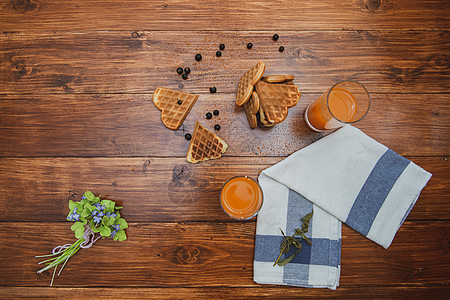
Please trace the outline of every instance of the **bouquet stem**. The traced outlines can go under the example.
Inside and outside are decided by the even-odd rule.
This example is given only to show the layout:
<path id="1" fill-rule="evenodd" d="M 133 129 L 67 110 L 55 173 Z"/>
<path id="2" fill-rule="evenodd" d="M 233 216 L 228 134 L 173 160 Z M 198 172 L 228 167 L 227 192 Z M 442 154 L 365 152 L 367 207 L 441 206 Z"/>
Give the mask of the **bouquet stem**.
<path id="1" fill-rule="evenodd" d="M 54 267 L 54 269 L 50 286 L 52 286 L 54 279 L 55 274 L 57 270 L 58 265 L 63 264 L 58 273 L 58 277 L 59 276 L 68 260 L 80 250 L 81 244 L 85 241 L 84 238 L 80 238 L 73 244 L 62 250 L 62 248 L 54 253 L 48 255 L 36 256 L 37 258 L 44 257 L 48 257 L 58 255 L 58 256 L 45 260 L 38 264 L 46 263 L 46 267 L 45 267 L 40 270 L 36 273 L 41 273 Z"/>

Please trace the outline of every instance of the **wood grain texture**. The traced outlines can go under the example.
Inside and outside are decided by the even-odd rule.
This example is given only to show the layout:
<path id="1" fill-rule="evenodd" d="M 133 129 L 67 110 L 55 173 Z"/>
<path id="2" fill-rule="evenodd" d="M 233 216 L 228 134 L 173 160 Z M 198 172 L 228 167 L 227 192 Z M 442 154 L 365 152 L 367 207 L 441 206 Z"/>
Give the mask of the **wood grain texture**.
<path id="1" fill-rule="evenodd" d="M 298 299 L 300 295 L 309 299 L 346 299 L 377 298 L 384 299 L 388 298 L 403 299 L 419 298 L 446 299 L 450 290 L 447 284 L 437 285 L 428 285 L 421 285 L 413 286 L 409 285 L 405 286 L 383 286 L 377 285 L 340 287 L 335 291 L 330 291 L 322 289 L 313 289 L 289 288 L 271 285 L 265 285 L 246 287 L 195 287 L 189 288 L 167 287 L 143 288 L 136 287 L 128 288 L 106 288 L 102 287 L 92 288 L 68 288 L 60 287 L 56 288 L 36 287 L 2 287 L 2 299 L 33 299 L 37 298 L 54 299 L 112 299 L 166 299 L 174 295 L 178 296 L 182 295 L 186 299 L 285 299 L 287 298 Z"/>
<path id="2" fill-rule="evenodd" d="M 68 287 L 157 287 L 161 286 L 188 287 L 202 286 L 207 287 L 257 287 L 252 279 L 255 223 L 247 222 L 220 223 L 216 222 L 202 223 L 131 223 L 127 232 L 129 239 L 120 243 L 109 240 L 100 240 L 92 247 L 76 254 L 66 266 L 62 276 L 56 278 L 55 286 Z M 343 226 L 342 251 L 342 267 L 340 284 L 345 287 L 383 284 L 409 286 L 432 284 L 437 285 L 448 284 L 450 280 L 447 275 L 450 270 L 449 238 L 450 232 L 448 221 L 440 222 L 425 221 L 427 222 L 405 222 L 397 234 L 391 247 L 387 250 L 363 237 L 348 227 Z M 47 286 L 51 278 L 51 272 L 47 271 L 37 275 L 39 259 L 33 256 L 48 253 L 54 246 L 67 243 L 74 239 L 68 223 L 47 223 L 42 222 L 34 224 L 14 223 L 0 223 L 0 269 L 0 286 Z"/>
<path id="3" fill-rule="evenodd" d="M 33 222 L 44 221 L 64 221 L 68 213 L 68 192 L 75 189 L 79 193 L 89 190 L 113 200 L 124 206 L 123 214 L 129 222 L 178 221 L 232 221 L 222 210 L 219 201 L 219 190 L 229 178 L 239 175 L 245 175 L 256 178 L 260 171 L 281 160 L 281 158 L 239 158 L 223 158 L 194 165 L 188 163 L 182 158 L 64 158 L 0 158 L 0 222 L 11 221 Z M 422 192 L 408 219 L 448 219 L 450 215 L 450 205 L 448 198 L 450 191 L 450 181 L 448 161 L 438 157 L 411 157 L 413 161 L 434 175 Z"/>
<path id="4" fill-rule="evenodd" d="M 200 96 L 181 128 L 177 131 L 167 130 L 160 121 L 160 111 L 152 104 L 152 94 L 126 95 L 109 94 L 79 95 L 0 95 L 0 156 L 134 156 L 185 157 L 189 142 L 183 137 L 186 132 L 192 133 L 196 119 L 200 121 L 203 125 L 212 130 L 215 124 L 221 125 L 221 130 L 216 133 L 230 145 L 224 156 L 285 156 L 321 138 L 323 134 L 312 132 L 306 125 L 303 119 L 303 114 L 305 107 L 321 94 L 303 94 L 298 105 L 290 109 L 286 120 L 272 128 L 264 128 L 250 129 L 243 109 L 235 105 L 235 94 L 208 94 Z M 355 125 L 368 135 L 402 155 L 411 156 L 445 156 L 450 154 L 450 103 L 446 94 L 374 94 L 372 98 L 371 110 L 365 119 Z M 219 116 L 207 121 L 205 114 L 216 109 L 220 111 Z"/>
<path id="5" fill-rule="evenodd" d="M 14 32 L 4 32 L 0 34 L 0 93 L 150 93 L 160 86 L 184 89 L 191 92 L 207 92 L 212 85 L 216 86 L 218 92 L 235 92 L 239 78 L 258 61 L 266 62 L 266 74 L 294 74 L 303 92 L 313 92 L 322 93 L 335 83 L 344 79 L 353 79 L 361 81 L 371 93 L 447 93 L 450 88 L 449 53 L 450 31 L 357 31 L 283 32 L 277 42 L 271 41 L 272 32 L 253 31 L 237 32 L 214 32 L 206 31 L 190 33 L 179 31 L 122 31 L 18 33 Z M 175 70 L 180 67 L 190 67 L 192 71 L 188 80 L 182 80 Z M 214 56 L 220 42 L 227 45 L 220 58 Z M 194 60 L 195 53 L 203 53 L 203 59 L 200 63 Z M 251 41 L 254 46 L 250 51 L 244 46 Z M 281 53 L 277 50 L 283 44 L 285 51 Z"/>
<path id="6" fill-rule="evenodd" d="M 388 0 L 304 1 L 283 0 L 262 2 L 253 0 L 243 3 L 238 0 L 219 2 L 213 0 L 201 1 L 178 0 L 154 1 L 133 0 L 124 2 L 112 1 L 99 1 L 67 0 L 63 2 L 56 0 L 11 0 L 0 3 L 0 29 L 9 31 L 52 30 L 109 30 L 113 29 L 126 30 L 140 29 L 157 30 L 248 30 L 266 28 L 273 30 L 350 29 L 417 29 L 432 30 L 449 28 L 449 15 L 450 7 L 447 1 L 428 1 L 410 0 L 392 1 Z"/>

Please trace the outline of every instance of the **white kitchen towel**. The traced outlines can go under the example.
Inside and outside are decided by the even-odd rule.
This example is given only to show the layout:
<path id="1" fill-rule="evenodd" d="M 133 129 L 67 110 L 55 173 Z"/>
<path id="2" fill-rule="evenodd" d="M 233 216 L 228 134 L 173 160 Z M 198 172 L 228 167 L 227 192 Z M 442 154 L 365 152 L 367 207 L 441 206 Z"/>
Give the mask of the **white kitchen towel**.
<path id="1" fill-rule="evenodd" d="M 431 177 L 430 173 L 369 137 L 361 131 L 351 126 L 347 125 L 316 142 L 296 152 L 277 164 L 262 171 L 258 179 L 264 194 L 264 203 L 258 216 L 255 247 L 254 280 L 259 283 L 271 283 L 332 288 L 338 284 L 340 264 L 340 222 L 337 236 L 333 234 L 333 223 L 330 219 L 336 218 L 385 248 L 389 247 L 396 233 L 416 202 L 421 192 Z M 320 249 L 314 249 L 314 239 L 311 254 L 303 253 L 310 256 L 310 260 L 306 259 L 305 267 L 289 266 L 292 262 L 283 267 L 273 267 L 268 261 L 274 261 L 277 257 L 281 241 L 279 228 L 286 229 L 285 234 L 292 235 L 288 228 L 298 228 L 298 223 L 292 226 L 289 215 L 292 210 L 288 209 L 295 194 L 299 203 L 313 202 L 314 214 L 311 238 L 315 238 L 315 227 L 322 233 L 316 237 L 331 241 L 338 240 L 339 249 L 335 252 L 339 254 L 338 264 L 334 263 L 336 253 L 328 253 L 329 264 L 316 264 L 313 258 Z M 316 271 L 316 266 L 322 266 L 325 270 L 320 278 Z M 330 268 L 337 268 L 337 279 L 331 276 Z M 271 244 L 268 239 L 279 239 Z M 327 255 L 317 254 L 322 258 Z"/>
<path id="2" fill-rule="evenodd" d="M 357 231 L 385 248 L 389 247 L 396 233 L 416 202 L 421 192 L 431 177 L 430 173 L 371 138 L 355 127 L 347 125 L 316 142 L 296 152 L 277 164 L 263 171 L 267 176 L 295 191 Z"/>
<path id="3" fill-rule="evenodd" d="M 261 173 L 258 179 L 264 195 L 263 205 L 258 215 L 255 243 L 254 272 L 254 281 L 263 284 L 272 284 L 291 285 L 305 287 L 326 287 L 334 290 L 338 286 L 340 274 L 341 222 L 294 191 Z M 284 239 L 280 230 L 281 228 L 286 235 L 292 236 L 297 228 L 301 228 L 302 220 L 300 219 L 312 211 L 314 212 L 306 235 L 311 241 L 311 246 L 301 239 L 302 249 L 291 262 L 281 267 L 274 264 L 280 252 L 280 244 Z M 284 257 L 290 256 L 297 250 L 294 246 Z"/>

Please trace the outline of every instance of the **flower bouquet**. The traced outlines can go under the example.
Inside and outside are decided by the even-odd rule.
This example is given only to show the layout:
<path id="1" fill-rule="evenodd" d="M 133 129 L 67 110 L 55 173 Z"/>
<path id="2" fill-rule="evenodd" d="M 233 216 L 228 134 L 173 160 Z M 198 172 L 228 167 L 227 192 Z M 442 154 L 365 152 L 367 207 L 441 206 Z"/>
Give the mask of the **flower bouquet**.
<path id="1" fill-rule="evenodd" d="M 104 199 L 100 201 L 100 197 L 95 197 L 92 192 L 88 191 L 81 197 L 81 202 L 75 202 L 69 199 L 69 207 L 70 211 L 66 220 L 76 222 L 71 226 L 71 230 L 74 231 L 75 236 L 78 240 L 74 243 L 55 247 L 50 255 L 35 256 L 40 258 L 45 257 L 53 257 L 38 263 L 47 265 L 36 273 L 41 273 L 54 267 L 54 269 L 50 286 L 52 286 L 57 267 L 62 264 L 58 273 L 58 277 L 69 259 L 74 255 L 82 248 L 89 248 L 101 237 L 109 237 L 115 240 L 123 241 L 127 238 L 124 230 L 128 227 L 127 222 L 121 216 L 119 211 L 123 207 L 116 207 L 114 201 Z"/>

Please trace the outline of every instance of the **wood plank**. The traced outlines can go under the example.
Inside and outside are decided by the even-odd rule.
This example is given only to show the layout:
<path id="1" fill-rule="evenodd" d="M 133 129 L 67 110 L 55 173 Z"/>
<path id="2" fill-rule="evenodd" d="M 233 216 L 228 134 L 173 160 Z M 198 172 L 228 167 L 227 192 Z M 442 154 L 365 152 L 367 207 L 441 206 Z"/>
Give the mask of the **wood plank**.
<path id="1" fill-rule="evenodd" d="M 185 287 L 228 287 L 256 287 L 252 275 L 255 223 L 247 222 L 220 223 L 216 222 L 206 223 L 132 223 L 127 232 L 129 239 L 124 242 L 115 242 L 109 239 L 99 241 L 91 248 L 82 250 L 74 256 L 53 284 L 58 287 L 158 287 L 162 286 Z M 449 221 L 405 222 L 388 250 L 378 246 L 344 225 L 342 243 L 342 271 L 340 283 L 344 287 L 348 286 L 373 285 L 408 286 L 449 284 L 450 258 L 448 241 L 450 237 Z M 75 240 L 68 224 L 64 223 L 0 223 L 0 286 L 47 286 L 51 278 L 51 272 L 37 273 L 39 259 L 33 257 L 51 251 L 54 246 Z"/>
<path id="2" fill-rule="evenodd" d="M 286 73 L 295 75 L 302 91 L 322 93 L 337 81 L 349 78 L 358 80 L 365 84 L 371 93 L 447 93 L 450 88 L 449 55 L 450 31 L 359 31 L 296 31 L 282 32 L 278 42 L 271 41 L 272 32 L 251 31 L 239 32 L 218 32 L 204 31 L 187 34 L 182 31 L 143 31 L 138 33 L 129 31 L 63 32 L 26 33 L 4 32 L 0 33 L 0 90 L 4 93 L 135 93 L 149 93 L 159 86 L 185 89 L 192 92 L 208 92 L 210 86 L 215 85 L 219 92 L 235 92 L 239 78 L 258 61 L 266 62 L 266 73 Z M 190 67 L 192 71 L 188 80 L 183 80 L 175 71 L 178 66 Z M 226 43 L 226 48 L 220 58 L 215 56 L 219 43 Z M 193 57 L 201 51 L 204 60 L 196 62 Z M 247 42 L 252 42 L 254 46 L 250 51 L 246 47 Z M 281 44 L 287 49 L 281 53 L 277 50 Z"/>
<path id="3" fill-rule="evenodd" d="M 222 210 L 219 201 L 219 191 L 224 182 L 230 178 L 239 175 L 245 175 L 256 178 L 260 171 L 281 160 L 281 158 L 249 158 L 237 157 L 204 162 L 194 166 L 182 158 L 15 158 L 0 158 L 0 222 L 9 221 L 37 222 L 48 221 L 64 221 L 68 213 L 68 190 L 82 192 L 88 190 L 116 201 L 123 207 L 123 214 L 129 222 L 176 221 L 232 221 Z M 447 198 L 450 193 L 450 181 L 448 161 L 438 157 L 412 157 L 413 161 L 432 173 L 433 177 L 423 191 L 408 219 L 448 219 L 450 212 L 450 203 Z"/>
<path id="4" fill-rule="evenodd" d="M 419 29 L 432 30 L 449 28 L 449 15 L 450 7 L 447 1 L 422 1 L 418 0 L 386 1 L 379 0 L 315 1 L 291 1 L 285 0 L 264 2 L 252 0 L 243 5 L 241 1 L 233 0 L 223 3 L 212 0 L 194 2 L 186 0 L 170 1 L 144 1 L 138 0 L 123 2 L 112 1 L 90 2 L 79 0 L 67 0 L 62 3 L 56 0 L 39 1 L 35 0 L 13 0 L 0 3 L 0 30 L 16 31 L 63 30 L 109 30 L 113 29 L 128 30 L 142 29 L 165 30 L 235 30 L 269 28 L 273 30 L 348 29 Z M 99 17 L 99 9 L 101 9 L 101 17 Z"/>
<path id="5" fill-rule="evenodd" d="M 261 286 L 243 287 L 231 287 L 183 288 L 171 287 L 139 288 L 135 287 L 129 288 L 106 288 L 102 287 L 90 288 L 68 288 L 58 287 L 57 289 L 44 287 L 2 287 L 2 299 L 33 299 L 37 298 L 54 299 L 89 299 L 93 298 L 100 299 L 106 295 L 110 298 L 119 299 L 157 299 L 178 298 L 182 294 L 184 299 L 248 299 L 252 298 L 263 299 L 278 299 L 293 298 L 298 299 L 299 295 L 306 298 L 334 299 L 375 298 L 386 299 L 384 298 L 407 299 L 416 298 L 447 299 L 450 291 L 448 285 L 406 286 L 340 286 L 336 291 L 332 291 L 321 289 L 315 289 L 284 287 L 271 285 L 267 286 L 259 285 Z"/>
<path id="6" fill-rule="evenodd" d="M 270 129 L 264 128 L 250 129 L 243 109 L 235 105 L 234 100 L 235 94 L 208 94 L 202 94 L 185 121 L 185 126 L 176 131 L 171 131 L 163 126 L 160 120 L 160 111 L 151 103 L 152 95 L 119 95 L 115 94 L 97 95 L 0 95 L 0 156 L 142 156 L 185 157 L 189 142 L 183 138 L 185 132 L 192 132 L 196 120 L 200 120 L 207 128 L 213 129 L 215 123 L 221 125 L 221 129 L 218 133 L 230 146 L 224 156 L 286 156 L 324 136 L 309 130 L 303 119 L 303 113 L 306 106 L 317 98 L 320 94 L 303 94 L 299 104 L 294 108 L 289 109 L 289 115 L 285 121 Z M 449 154 L 450 144 L 450 104 L 447 94 L 374 94 L 372 98 L 371 110 L 364 120 L 355 125 L 367 134 L 402 155 L 413 156 L 444 156 Z M 220 110 L 220 115 L 210 120 L 206 120 L 205 113 L 216 109 Z"/>

